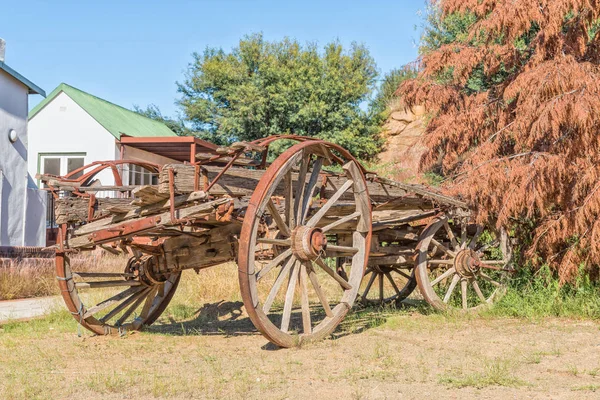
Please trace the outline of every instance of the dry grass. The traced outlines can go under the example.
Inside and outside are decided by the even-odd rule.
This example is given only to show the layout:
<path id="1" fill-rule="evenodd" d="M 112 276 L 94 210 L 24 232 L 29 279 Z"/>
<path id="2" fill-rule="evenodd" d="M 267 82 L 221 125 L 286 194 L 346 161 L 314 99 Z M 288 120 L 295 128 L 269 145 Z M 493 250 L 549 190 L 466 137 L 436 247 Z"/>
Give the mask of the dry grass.
<path id="1" fill-rule="evenodd" d="M 17 261 L 10 259 L 2 259 L 0 262 L 0 300 L 9 300 L 22 298 L 48 296 L 58 294 L 58 288 L 56 284 L 53 259 L 28 259 Z"/>
<path id="2" fill-rule="evenodd" d="M 6 259 L 0 259 L 0 300 L 7 300 L 36 297 L 59 295 L 59 290 L 57 285 L 54 258 L 49 259 L 24 259 L 20 260 Z M 72 260 L 72 269 L 79 271 L 113 271 L 124 270 L 126 258 L 109 255 L 105 253 L 98 253 L 92 252 L 74 256 Z"/>

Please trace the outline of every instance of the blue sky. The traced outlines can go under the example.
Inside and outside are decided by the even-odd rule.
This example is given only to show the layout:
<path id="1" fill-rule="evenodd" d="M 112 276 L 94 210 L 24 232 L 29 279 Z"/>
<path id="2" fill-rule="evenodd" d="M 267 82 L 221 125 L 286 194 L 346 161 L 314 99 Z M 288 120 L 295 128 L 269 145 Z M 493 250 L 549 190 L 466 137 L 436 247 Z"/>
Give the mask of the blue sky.
<path id="1" fill-rule="evenodd" d="M 243 35 L 262 31 L 267 40 L 278 40 L 286 36 L 323 45 L 338 38 L 344 46 L 354 41 L 367 45 L 382 74 L 413 60 L 417 57 L 416 43 L 420 34 L 421 19 L 417 13 L 425 7 L 424 0 L 408 1 L 339 1 L 335 0 L 273 1 L 234 0 L 170 1 L 18 1 L 0 0 L 0 36 L 7 41 L 6 63 L 50 93 L 59 83 L 64 82 L 128 108 L 136 104 L 142 106 L 152 103 L 158 105 L 164 115 L 176 115 L 175 101 L 178 97 L 175 81 L 182 81 L 193 51 L 203 51 L 207 46 L 232 49 Z M 35 95 L 31 99 L 32 107 L 42 99 Z"/>

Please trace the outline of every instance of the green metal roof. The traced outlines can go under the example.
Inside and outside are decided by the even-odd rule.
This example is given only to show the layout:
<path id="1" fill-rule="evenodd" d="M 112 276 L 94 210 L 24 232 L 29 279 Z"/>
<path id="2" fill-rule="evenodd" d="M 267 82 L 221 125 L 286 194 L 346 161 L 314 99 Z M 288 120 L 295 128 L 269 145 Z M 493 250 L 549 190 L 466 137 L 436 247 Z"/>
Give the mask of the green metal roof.
<path id="1" fill-rule="evenodd" d="M 11 76 L 28 88 L 28 94 L 39 94 L 45 97 L 46 96 L 45 91 L 26 78 L 10 67 L 3 62 L 0 62 L 0 70 L 4 71 Z"/>
<path id="2" fill-rule="evenodd" d="M 29 116 L 30 120 L 58 95 L 62 92 L 66 94 L 107 130 L 118 140 L 123 135 L 135 137 L 145 137 L 178 136 L 164 124 L 117 105 L 104 100 L 62 82 L 56 89 L 30 111 Z"/>

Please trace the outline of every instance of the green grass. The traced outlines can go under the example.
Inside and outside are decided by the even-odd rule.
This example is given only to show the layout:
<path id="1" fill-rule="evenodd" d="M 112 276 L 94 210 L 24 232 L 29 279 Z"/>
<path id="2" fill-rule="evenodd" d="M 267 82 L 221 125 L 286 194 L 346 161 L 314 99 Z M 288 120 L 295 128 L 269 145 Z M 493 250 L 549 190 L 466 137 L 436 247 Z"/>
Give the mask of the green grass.
<path id="1" fill-rule="evenodd" d="M 582 273 L 574 283 L 561 285 L 548 268 L 545 267 L 534 273 L 524 268 L 517 276 L 510 280 L 506 295 L 493 307 L 481 313 L 493 317 L 515 317 L 532 319 L 550 317 L 558 317 L 584 319 L 595 319 L 600 318 L 600 285 L 592 282 Z"/>
<path id="2" fill-rule="evenodd" d="M 439 380 L 440 383 L 456 388 L 474 387 L 480 389 L 487 387 L 494 386 L 519 387 L 528 385 L 528 383 L 518 378 L 513 372 L 514 363 L 508 360 L 500 359 L 486 360 L 481 372 L 465 373 L 461 371 L 455 371 L 442 375 Z"/>
<path id="3" fill-rule="evenodd" d="M 600 385 L 584 385 L 582 386 L 578 386 L 573 388 L 572 390 L 575 391 L 589 391 L 593 392 L 600 391 Z"/>

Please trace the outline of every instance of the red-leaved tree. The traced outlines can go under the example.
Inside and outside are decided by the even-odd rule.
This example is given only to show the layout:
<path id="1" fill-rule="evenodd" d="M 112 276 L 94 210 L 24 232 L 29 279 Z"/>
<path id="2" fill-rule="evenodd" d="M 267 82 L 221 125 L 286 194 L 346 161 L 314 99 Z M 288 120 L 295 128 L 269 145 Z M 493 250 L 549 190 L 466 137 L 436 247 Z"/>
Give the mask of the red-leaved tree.
<path id="1" fill-rule="evenodd" d="M 572 279 L 583 264 L 596 277 L 600 260 L 600 36 L 597 32 L 600 15 L 600 0 L 439 0 L 434 3 L 441 11 L 441 18 L 468 14 L 474 17 L 465 35 L 422 54 L 422 70 L 417 78 L 404 83 L 397 92 L 410 104 L 423 104 L 432 114 L 424 139 L 429 150 L 422 159 L 422 169 L 435 170 L 446 177 L 448 190 L 463 197 L 475 207 L 479 221 L 490 220 L 515 230 L 523 245 L 523 254 L 535 263 L 548 263 L 556 268 L 563 282 Z M 478 85 L 471 84 L 476 77 Z"/>

